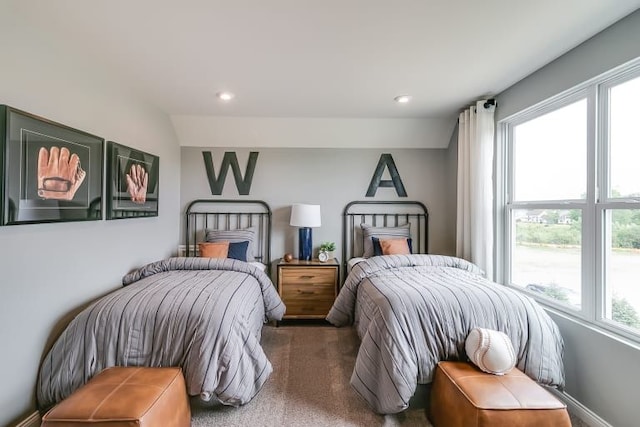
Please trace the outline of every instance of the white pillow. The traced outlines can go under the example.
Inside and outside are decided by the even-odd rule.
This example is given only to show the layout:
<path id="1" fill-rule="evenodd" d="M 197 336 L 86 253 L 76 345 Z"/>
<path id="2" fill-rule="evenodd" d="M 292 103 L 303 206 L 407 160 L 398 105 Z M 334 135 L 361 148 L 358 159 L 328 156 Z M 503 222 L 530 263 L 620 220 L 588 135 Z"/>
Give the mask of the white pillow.
<path id="1" fill-rule="evenodd" d="M 478 368 L 485 372 L 497 375 L 503 375 L 513 369 L 516 363 L 515 351 L 509 337 L 504 333 L 499 331 L 481 328 L 474 328 L 469 334 L 465 342 L 465 349 L 468 357 Z"/>

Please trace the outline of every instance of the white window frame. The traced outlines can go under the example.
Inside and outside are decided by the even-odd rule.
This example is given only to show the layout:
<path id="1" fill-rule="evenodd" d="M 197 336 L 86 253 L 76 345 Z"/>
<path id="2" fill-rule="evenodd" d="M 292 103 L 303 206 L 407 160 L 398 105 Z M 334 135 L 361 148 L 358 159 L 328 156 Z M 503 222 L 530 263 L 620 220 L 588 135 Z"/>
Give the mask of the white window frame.
<path id="1" fill-rule="evenodd" d="M 532 296 L 542 304 L 618 336 L 640 343 L 640 331 L 629 328 L 606 318 L 605 277 L 606 254 L 604 212 L 608 209 L 640 209 L 640 198 L 609 198 L 608 190 L 609 180 L 609 106 L 608 93 L 610 88 L 630 80 L 640 77 L 640 57 L 632 61 L 498 122 L 497 130 L 496 169 L 497 182 L 496 195 L 496 263 L 495 268 L 497 281 Z M 586 198 L 582 200 L 540 201 L 513 201 L 513 155 L 514 127 L 576 102 L 582 99 L 587 99 L 587 173 Z M 513 239 L 511 217 L 514 209 L 578 209 L 582 211 L 581 305 L 579 309 L 550 299 L 511 283 L 511 250 Z"/>

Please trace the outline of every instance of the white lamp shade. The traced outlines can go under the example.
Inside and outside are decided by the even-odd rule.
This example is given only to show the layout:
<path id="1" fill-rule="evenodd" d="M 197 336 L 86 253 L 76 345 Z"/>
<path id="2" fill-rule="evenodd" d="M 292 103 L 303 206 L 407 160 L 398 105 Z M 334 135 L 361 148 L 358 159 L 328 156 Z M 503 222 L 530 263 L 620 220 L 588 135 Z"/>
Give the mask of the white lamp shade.
<path id="1" fill-rule="evenodd" d="M 290 225 L 300 227 L 321 227 L 321 220 L 320 205 L 298 204 L 293 204 L 291 210 Z"/>

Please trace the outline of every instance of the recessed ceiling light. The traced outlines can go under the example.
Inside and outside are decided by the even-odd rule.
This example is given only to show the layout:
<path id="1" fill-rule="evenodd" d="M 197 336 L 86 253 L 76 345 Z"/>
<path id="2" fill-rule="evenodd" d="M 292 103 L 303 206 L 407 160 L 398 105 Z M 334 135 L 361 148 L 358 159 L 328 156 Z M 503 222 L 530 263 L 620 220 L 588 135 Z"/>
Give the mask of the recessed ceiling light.
<path id="1" fill-rule="evenodd" d="M 233 93 L 229 92 L 219 92 L 215 95 L 222 101 L 226 101 L 225 102 L 229 101 L 234 98 L 235 95 Z"/>
<path id="2" fill-rule="evenodd" d="M 407 103 L 411 101 L 412 97 L 413 96 L 407 95 L 399 95 L 394 98 L 394 102 L 395 101 L 399 103 Z"/>

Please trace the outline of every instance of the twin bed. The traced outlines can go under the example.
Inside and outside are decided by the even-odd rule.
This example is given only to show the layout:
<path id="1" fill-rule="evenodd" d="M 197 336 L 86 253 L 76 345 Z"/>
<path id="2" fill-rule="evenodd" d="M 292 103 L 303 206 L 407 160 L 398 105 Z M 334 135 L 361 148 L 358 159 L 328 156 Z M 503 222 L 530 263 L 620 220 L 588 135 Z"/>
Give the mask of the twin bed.
<path id="1" fill-rule="evenodd" d="M 425 206 L 418 202 L 367 202 L 351 202 L 344 210 L 343 254 L 349 274 L 326 320 L 337 326 L 355 325 L 361 342 L 351 380 L 354 389 L 377 413 L 397 413 L 407 408 L 418 384 L 430 384 L 437 362 L 444 360 L 466 360 L 465 340 L 471 330 L 476 327 L 498 330 L 508 334 L 516 352 L 517 367 L 539 383 L 561 388 L 564 383 L 562 359 L 563 343 L 556 325 L 537 303 L 523 294 L 485 279 L 481 270 L 467 261 L 454 257 L 424 254 L 428 246 L 428 216 Z M 413 244 L 392 248 L 381 256 L 371 256 L 370 240 L 376 240 L 401 241 L 408 240 Z M 408 246 L 413 246 L 413 254 L 406 254 Z"/>
<path id="2" fill-rule="evenodd" d="M 42 408 L 49 407 L 65 398 L 103 369 L 112 366 L 182 366 L 189 394 L 206 400 L 234 406 L 246 404 L 260 389 L 272 371 L 272 367 L 260 345 L 262 326 L 266 320 L 280 320 L 286 309 L 267 274 L 270 258 L 271 209 L 264 202 L 211 200 L 190 203 L 185 218 L 185 256 L 151 263 L 126 275 L 123 279 L 123 287 L 101 298 L 80 313 L 67 327 L 42 362 L 37 387 L 38 404 Z M 210 243 L 233 242 L 246 251 L 233 258 L 208 258 L 191 256 L 203 248 L 195 243 L 207 239 Z"/>
<path id="3" fill-rule="evenodd" d="M 124 287 L 94 302 L 70 323 L 42 362 L 37 388 L 38 403 L 42 409 L 59 402 L 103 369 L 112 366 L 181 366 L 184 372 L 188 393 L 206 400 L 234 406 L 245 404 L 255 396 L 273 370 L 259 343 L 264 321 L 281 319 L 285 308 L 269 278 L 270 255 L 271 209 L 261 201 L 201 200 L 191 203 L 185 215 L 184 256 L 149 264 L 124 276 Z M 418 384 L 430 383 L 437 361 L 465 359 L 464 340 L 474 326 L 505 331 L 514 345 L 520 369 L 540 383 L 561 388 L 564 383 L 562 363 L 563 343 L 557 328 L 541 307 L 527 296 L 487 280 L 475 265 L 454 257 L 428 255 L 428 214 L 420 202 L 366 202 L 350 202 L 344 210 L 343 259 L 348 275 L 326 320 L 337 326 L 354 325 L 362 341 L 350 383 L 377 413 L 397 413 L 407 408 Z M 195 257 L 198 251 L 226 243 L 228 258 Z M 197 242 L 209 241 L 204 247 Z"/>

